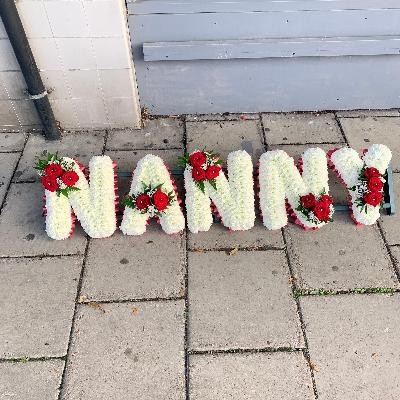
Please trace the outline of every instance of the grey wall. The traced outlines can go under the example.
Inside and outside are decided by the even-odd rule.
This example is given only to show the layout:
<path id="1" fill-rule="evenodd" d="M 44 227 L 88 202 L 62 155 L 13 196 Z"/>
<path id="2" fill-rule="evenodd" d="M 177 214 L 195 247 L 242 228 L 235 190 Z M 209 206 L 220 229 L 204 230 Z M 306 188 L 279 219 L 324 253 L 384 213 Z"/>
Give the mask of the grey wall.
<path id="1" fill-rule="evenodd" d="M 155 114 L 204 113 L 212 112 L 273 111 L 371 108 L 391 108 L 400 106 L 400 80 L 396 78 L 400 67 L 400 2 L 396 0 L 316 0 L 268 1 L 156 0 L 128 2 L 129 21 L 141 103 Z"/>

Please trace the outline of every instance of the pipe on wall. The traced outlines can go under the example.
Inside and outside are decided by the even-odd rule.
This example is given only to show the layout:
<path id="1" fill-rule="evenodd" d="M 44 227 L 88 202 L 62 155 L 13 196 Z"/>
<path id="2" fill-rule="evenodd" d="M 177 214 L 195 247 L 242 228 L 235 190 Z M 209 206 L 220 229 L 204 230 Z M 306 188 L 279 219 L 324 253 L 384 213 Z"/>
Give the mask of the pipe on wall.
<path id="1" fill-rule="evenodd" d="M 44 132 L 46 139 L 53 140 L 59 139 L 61 135 L 59 126 L 55 118 L 48 98 L 48 94 L 45 88 L 34 58 L 27 38 L 14 0 L 0 0 L 0 15 L 17 59 L 26 82 L 30 98 L 34 103 L 44 128 Z"/>

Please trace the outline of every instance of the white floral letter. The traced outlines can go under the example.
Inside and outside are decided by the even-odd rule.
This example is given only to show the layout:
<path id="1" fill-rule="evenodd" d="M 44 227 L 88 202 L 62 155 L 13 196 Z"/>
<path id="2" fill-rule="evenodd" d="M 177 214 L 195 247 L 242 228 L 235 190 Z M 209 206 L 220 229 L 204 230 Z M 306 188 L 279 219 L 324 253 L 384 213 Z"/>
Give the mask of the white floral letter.
<path id="1" fill-rule="evenodd" d="M 293 158 L 287 155 L 287 153 L 281 150 L 268 151 L 261 156 L 259 170 L 260 198 L 260 205 L 262 213 L 264 225 L 270 230 L 279 229 L 286 225 L 288 220 L 285 201 L 286 199 L 296 219 L 295 222 L 307 229 L 315 229 L 325 224 L 326 222 L 317 218 L 315 213 L 311 207 L 307 215 L 301 212 L 301 206 L 300 197 L 310 195 L 318 201 L 323 197 L 331 201 L 327 195 L 329 190 L 328 181 L 328 175 L 327 158 L 325 152 L 319 148 L 311 148 L 304 152 L 302 158 L 302 167 L 303 171 L 302 176 L 296 167 Z M 333 212 L 333 208 L 330 202 L 325 210 L 327 210 L 330 219 Z"/>
<path id="2" fill-rule="evenodd" d="M 192 177 L 191 169 L 187 167 L 184 173 L 186 196 L 186 205 L 188 224 L 189 230 L 194 233 L 201 231 L 208 231 L 212 224 L 211 199 L 216 207 L 224 225 L 232 230 L 247 230 L 253 228 L 255 219 L 254 200 L 253 175 L 253 165 L 250 155 L 245 151 L 239 151 L 231 152 L 228 156 L 227 162 L 229 182 L 222 170 L 215 180 L 216 184 L 214 188 L 208 181 L 204 181 L 204 194 L 195 183 Z"/>
<path id="3" fill-rule="evenodd" d="M 380 215 L 380 206 L 383 201 L 383 184 L 385 181 L 383 177 L 390 162 L 392 155 L 388 147 L 380 144 L 373 144 L 364 155 L 361 159 L 356 151 L 347 147 L 336 150 L 331 153 L 330 158 L 331 163 L 336 172 L 343 181 L 349 191 L 353 221 L 359 224 L 368 225 L 374 224 Z M 374 182 L 377 187 L 373 187 Z"/>
<path id="4" fill-rule="evenodd" d="M 79 178 L 75 186 L 80 190 L 70 192 L 67 197 L 62 194 L 58 196 L 55 192 L 45 191 L 46 225 L 46 231 L 49 236 L 54 239 L 59 240 L 68 238 L 72 233 L 74 226 L 74 222 L 71 213 L 71 207 L 85 232 L 92 238 L 102 238 L 111 236 L 114 232 L 116 228 L 114 173 L 114 168 L 113 161 L 107 156 L 96 156 L 91 159 L 89 164 L 90 176 L 90 186 L 78 165 L 71 158 L 63 157 L 65 162 L 73 164 L 73 170 L 78 174 Z"/>
<path id="5" fill-rule="evenodd" d="M 150 154 L 148 154 L 139 161 L 133 175 L 131 186 L 129 194 L 134 195 L 143 192 L 143 184 L 154 187 L 161 184 L 164 189 L 168 192 L 173 192 L 174 200 L 170 206 L 159 217 L 161 226 L 164 231 L 169 234 L 177 233 L 183 230 L 185 226 L 184 216 L 180 208 L 171 177 L 169 172 L 163 161 L 160 157 Z M 125 206 L 122 223 L 120 228 L 125 235 L 142 235 L 146 230 L 147 220 L 152 216 L 148 213 L 139 211 Z"/>

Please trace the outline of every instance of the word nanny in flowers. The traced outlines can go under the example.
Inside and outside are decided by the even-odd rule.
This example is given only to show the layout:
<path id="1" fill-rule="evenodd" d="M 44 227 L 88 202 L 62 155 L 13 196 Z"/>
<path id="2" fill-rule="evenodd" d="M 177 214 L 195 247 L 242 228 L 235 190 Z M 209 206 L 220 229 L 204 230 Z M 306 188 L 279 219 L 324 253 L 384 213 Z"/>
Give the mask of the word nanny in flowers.
<path id="1" fill-rule="evenodd" d="M 228 154 L 226 174 L 220 157 L 212 152 L 198 150 L 178 160 L 184 168 L 185 200 L 187 227 L 193 233 L 209 230 L 213 222 L 213 213 L 218 214 L 223 225 L 234 231 L 248 230 L 254 226 L 256 216 L 255 197 L 257 193 L 264 226 L 269 230 L 280 229 L 288 223 L 288 216 L 297 224 L 307 230 L 319 229 L 334 219 L 333 197 L 329 195 L 328 167 L 334 169 L 347 187 L 352 217 L 357 224 L 370 225 L 378 220 L 384 199 L 383 190 L 387 168 L 391 159 L 391 152 L 386 146 L 377 144 L 364 151 L 361 157 L 351 148 L 334 149 L 326 153 L 319 148 L 308 148 L 297 163 L 282 150 L 267 151 L 260 158 L 256 175 L 249 154 L 241 149 Z M 40 159 L 36 166 L 45 190 L 46 233 L 53 239 L 66 239 L 72 234 L 75 224 L 75 215 L 89 237 L 102 238 L 111 236 L 117 228 L 117 215 L 120 209 L 117 191 L 116 164 L 107 156 L 95 156 L 90 160 L 88 177 L 84 168 L 78 161 L 55 154 L 47 154 L 45 159 Z M 121 203 L 124 207 L 120 229 L 126 235 L 143 235 L 150 219 L 155 218 L 167 234 L 176 234 L 185 229 L 185 220 L 176 184 L 168 168 L 160 157 L 148 154 L 139 161 L 133 173 L 130 191 Z"/>

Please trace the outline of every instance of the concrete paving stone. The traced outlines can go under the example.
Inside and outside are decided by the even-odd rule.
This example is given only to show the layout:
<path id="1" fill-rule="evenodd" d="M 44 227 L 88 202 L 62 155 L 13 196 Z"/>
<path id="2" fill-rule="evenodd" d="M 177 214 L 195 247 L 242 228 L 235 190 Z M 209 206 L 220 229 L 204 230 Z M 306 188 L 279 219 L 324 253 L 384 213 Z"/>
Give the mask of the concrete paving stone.
<path id="1" fill-rule="evenodd" d="M 300 299 L 305 323 L 311 360 L 314 365 L 314 375 L 320 400 L 355 399 L 353 400 L 381 399 L 394 400 L 400 398 L 400 376 L 398 372 L 400 367 L 400 294 L 389 295 L 369 295 L 312 296 L 305 297 Z"/>
<path id="2" fill-rule="evenodd" d="M 335 113 L 338 117 L 355 118 L 361 117 L 362 118 L 369 117 L 396 116 L 400 116 L 400 113 L 398 109 L 387 109 L 385 110 L 362 110 L 336 111 Z"/>
<path id="3" fill-rule="evenodd" d="M 310 148 L 314 147 L 318 147 L 327 152 L 332 149 L 344 147 L 344 143 L 332 143 L 334 144 L 296 145 L 273 145 L 268 148 L 268 150 L 283 150 L 289 155 L 294 158 L 296 163 L 304 151 Z M 337 176 L 333 171 L 329 169 L 329 180 L 330 194 L 333 198 L 335 203 L 343 204 L 347 204 L 347 191 L 343 183 L 339 180 Z"/>
<path id="4" fill-rule="evenodd" d="M 290 347 L 299 347 L 303 345 L 303 340 L 296 305 L 291 292 L 288 268 L 284 251 L 267 251 L 239 252 L 234 255 L 230 255 L 223 252 L 189 253 L 189 281 L 188 285 L 189 301 L 189 323 L 190 349 L 207 350 L 241 348 Z"/>
<path id="5" fill-rule="evenodd" d="M 64 240 L 57 241 L 48 237 L 45 231 L 45 218 L 42 214 L 43 200 L 44 191 L 39 183 L 27 183 L 23 184 L 12 184 L 6 198 L 0 219 L 0 257 L 11 256 L 56 255 L 83 253 L 85 249 L 86 242 L 86 238 L 78 222 L 74 232 L 71 238 Z"/>
<path id="6" fill-rule="evenodd" d="M 119 230 L 111 238 L 94 240 L 90 242 L 83 283 L 82 292 L 89 300 L 113 300 L 174 297 L 182 297 L 185 293 L 184 277 L 185 273 L 185 241 L 183 235 L 168 235 L 164 233 L 159 225 L 154 222 L 147 227 L 147 232 L 140 236 L 125 236 Z M 106 281 L 103 276 L 107 276 Z"/>
<path id="7" fill-rule="evenodd" d="M 13 173 L 18 161 L 19 157 L 19 153 L 0 153 L 0 203 L 1 205 L 6 194 L 6 191 L 11 180 Z"/>
<path id="8" fill-rule="evenodd" d="M 390 246 L 390 249 L 391 253 L 394 258 L 396 267 L 400 274 L 400 247 L 396 246 Z"/>
<path id="9" fill-rule="evenodd" d="M 190 250 L 206 250 L 236 248 L 240 249 L 247 248 L 284 248 L 284 244 L 282 234 L 280 230 L 269 231 L 263 226 L 261 217 L 257 217 L 253 228 L 247 231 L 231 231 L 220 223 L 214 223 L 208 232 L 200 232 L 195 234 L 188 231 L 189 245 Z"/>
<path id="10" fill-rule="evenodd" d="M 125 149 L 144 149 L 148 150 L 155 149 L 160 149 L 183 148 L 183 143 L 184 125 L 182 120 L 178 118 L 156 118 L 158 119 L 144 121 L 144 125 L 143 129 L 129 130 L 131 129 L 119 130 L 114 130 L 110 131 L 107 143 L 107 149 L 112 150 Z"/>
<path id="11" fill-rule="evenodd" d="M 4 259 L 0 259 L 0 300 L 2 320 L 0 326 L 0 358 L 40 357 L 47 356 L 66 356 L 77 288 L 83 258 L 76 256 L 71 257 Z"/>
<path id="12" fill-rule="evenodd" d="M 64 366 L 64 360 L 54 360 L 11 363 L 0 363 L 0 398 L 6 400 L 57 400 Z"/>
<path id="13" fill-rule="evenodd" d="M 296 144 L 319 143 L 340 143 L 345 141 L 341 133 L 333 113 L 302 113 L 298 114 L 294 113 L 270 113 L 261 115 L 262 117 L 267 145 L 282 144 Z"/>
<path id="14" fill-rule="evenodd" d="M 250 120 L 248 119 L 258 120 L 260 117 L 258 113 L 220 113 L 218 114 L 189 114 L 185 116 L 185 120 L 188 122 L 198 121 L 196 122 L 209 121 L 221 121 L 244 120 Z"/>
<path id="15" fill-rule="evenodd" d="M 368 287 L 390 287 L 395 288 L 399 287 L 391 261 L 384 243 L 376 226 L 357 227 L 351 219 L 347 212 L 336 212 L 333 217 L 334 221 L 316 231 L 307 232 L 292 223 L 285 228 L 285 233 L 287 240 L 289 256 L 294 270 L 297 285 L 302 288 L 323 288 L 339 290 Z"/>
<path id="16" fill-rule="evenodd" d="M 387 241 L 390 245 L 400 244 L 400 190 L 400 174 L 397 173 L 393 175 L 395 198 L 395 203 L 397 210 L 395 214 L 389 215 L 384 211 L 382 211 L 380 219 L 380 225 L 382 228 L 385 237 Z"/>
<path id="17" fill-rule="evenodd" d="M 61 398 L 65 400 L 107 400 L 111 399 L 126 400 L 133 398 L 143 400 L 185 400 L 184 342 L 185 320 L 184 314 L 185 308 L 184 300 L 179 301 L 107 304 L 101 304 L 97 307 L 80 306 L 78 310 L 71 350 L 71 355 L 68 361 L 66 376 Z"/>
<path id="18" fill-rule="evenodd" d="M 197 149 L 202 150 L 206 147 L 206 150 L 212 150 L 216 153 L 220 154 L 223 160 L 226 161 L 228 154 L 231 152 L 242 149 L 243 142 L 251 142 L 253 152 L 252 157 L 254 165 L 258 160 L 259 156 L 264 152 L 263 142 L 261 128 L 258 120 L 240 120 L 236 121 L 214 121 L 192 122 L 186 122 L 187 143 L 188 151 L 191 152 Z"/>
<path id="19" fill-rule="evenodd" d="M 391 149 L 393 156 L 391 161 L 393 170 L 400 173 L 400 118 L 392 117 L 369 117 L 367 118 L 341 118 L 340 121 L 350 146 L 360 153 L 374 143 L 384 144 Z"/>
<path id="20" fill-rule="evenodd" d="M 88 167 L 90 158 L 95 155 L 101 155 L 104 145 L 104 141 L 105 131 L 93 131 L 82 133 L 65 133 L 60 141 L 46 141 L 43 135 L 38 133 L 30 135 L 26 145 L 21 159 L 18 166 L 14 179 L 16 181 L 38 180 L 39 178 L 33 167 L 36 161 L 36 157 L 40 157 L 41 153 L 45 150 L 55 153 L 57 150 L 60 155 L 75 158 Z"/>
<path id="21" fill-rule="evenodd" d="M 26 138 L 27 134 L 23 132 L 0 132 L 0 152 L 18 151 L 22 151 Z"/>
<path id="22" fill-rule="evenodd" d="M 236 354 L 190 355 L 190 399 L 195 400 L 213 400 L 217 399 L 250 400 L 279 399 L 284 400 L 309 400 L 314 399 L 313 389 L 310 374 L 306 360 L 301 352 L 287 353 L 274 353 Z"/>

